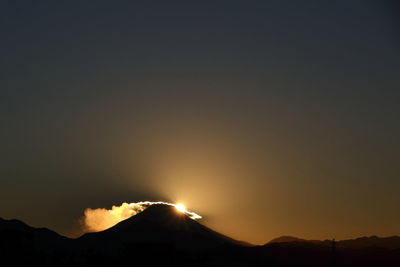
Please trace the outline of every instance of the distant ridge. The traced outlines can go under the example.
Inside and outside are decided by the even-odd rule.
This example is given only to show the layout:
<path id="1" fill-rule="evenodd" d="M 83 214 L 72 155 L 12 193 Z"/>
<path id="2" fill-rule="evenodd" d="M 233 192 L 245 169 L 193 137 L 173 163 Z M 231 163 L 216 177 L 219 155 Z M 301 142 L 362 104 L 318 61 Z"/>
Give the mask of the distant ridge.
<path id="1" fill-rule="evenodd" d="M 295 237 L 291 236 L 283 236 L 273 239 L 266 244 L 277 243 L 281 243 L 298 242 L 306 242 L 319 243 L 323 241 L 315 240 L 308 240 Z"/>
<path id="2" fill-rule="evenodd" d="M 53 251 L 59 249 L 65 249 L 69 244 L 70 239 L 66 237 L 60 235 L 53 231 L 46 228 L 36 228 L 29 226 L 23 222 L 15 219 L 7 220 L 0 217 L 0 235 L 1 243 L 2 247 L 8 244 L 17 246 L 22 245 L 27 249 L 47 251 Z"/>
<path id="3" fill-rule="evenodd" d="M 400 249 L 400 236 L 381 237 L 375 236 L 370 236 L 368 237 L 362 237 L 354 239 L 340 240 L 336 241 L 336 247 L 340 248 L 355 249 L 373 248 Z M 282 236 L 277 238 L 273 239 L 266 244 L 265 245 L 284 243 L 309 243 L 328 246 L 332 245 L 332 240 L 310 240 L 289 236 Z"/>

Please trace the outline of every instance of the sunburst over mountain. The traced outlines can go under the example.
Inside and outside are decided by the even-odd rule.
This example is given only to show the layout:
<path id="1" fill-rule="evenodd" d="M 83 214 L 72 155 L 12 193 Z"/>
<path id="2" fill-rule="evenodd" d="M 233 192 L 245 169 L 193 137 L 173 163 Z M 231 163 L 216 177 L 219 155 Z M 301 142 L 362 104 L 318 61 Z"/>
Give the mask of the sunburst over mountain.
<path id="1" fill-rule="evenodd" d="M 275 0 L 259 1 L 215 0 L 91 0 L 4 0 L 0 5 L 0 216 L 11 220 L 0 219 L 0 267 L 21 265 L 25 267 L 180 266 L 356 267 L 360 266 L 399 267 L 400 138 L 400 0 L 345 0 L 323 1 Z"/>
<path id="2" fill-rule="evenodd" d="M 286 236 L 274 239 L 262 246 L 257 246 L 241 241 L 236 240 L 212 230 L 189 216 L 172 205 L 164 204 L 153 204 L 136 214 L 103 231 L 87 233 L 76 239 L 67 238 L 45 228 L 33 228 L 17 220 L 8 220 L 0 219 L 0 236 L 3 259 L 10 261 L 13 265 L 68 266 L 126 266 L 126 264 L 136 264 L 148 266 L 212 266 L 216 264 L 220 266 L 266 266 L 284 266 L 288 264 L 299 264 L 315 266 L 328 266 L 340 259 L 344 266 L 398 266 L 400 262 L 400 237 L 395 236 L 385 238 L 373 237 L 339 241 L 325 240 L 326 241 L 308 240 Z M 17 257 L 23 252 L 26 257 Z"/>

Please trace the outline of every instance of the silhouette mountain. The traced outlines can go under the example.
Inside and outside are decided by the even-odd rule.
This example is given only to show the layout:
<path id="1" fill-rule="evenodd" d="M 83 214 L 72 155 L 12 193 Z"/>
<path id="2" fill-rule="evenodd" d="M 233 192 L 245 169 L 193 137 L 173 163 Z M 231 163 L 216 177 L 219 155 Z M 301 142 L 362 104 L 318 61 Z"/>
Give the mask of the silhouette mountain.
<path id="1" fill-rule="evenodd" d="M 46 228 L 36 228 L 29 226 L 18 220 L 7 220 L 0 218 L 0 265 L 5 266 L 60 266 L 60 259 L 65 257 L 64 255 L 70 254 L 71 240 L 56 233 Z"/>
<path id="2" fill-rule="evenodd" d="M 396 249 L 400 249 L 400 237 L 398 236 L 385 237 L 369 236 L 371 237 L 362 237 L 354 239 L 342 240 L 337 242 L 338 247 L 354 249 L 370 248 L 374 247 L 379 248 Z"/>
<path id="3" fill-rule="evenodd" d="M 125 220 L 106 230 L 99 232 L 85 234 L 77 239 L 81 246 L 88 248 L 99 248 L 109 250 L 115 250 L 127 245 L 158 245 L 171 246 L 180 250 L 190 251 L 210 249 L 222 246 L 237 245 L 244 245 L 245 243 L 233 239 L 216 232 L 204 226 L 187 215 L 178 211 L 175 207 L 161 204 L 157 204 L 149 207 L 140 213 Z"/>
<path id="4" fill-rule="evenodd" d="M 283 236 L 273 239 L 266 244 L 279 243 L 283 243 L 300 242 L 307 242 L 316 243 L 320 243 L 323 241 L 317 240 L 308 240 L 295 237 L 289 236 Z"/>
<path id="5" fill-rule="evenodd" d="M 375 248 L 396 249 L 400 249 L 400 236 L 383 237 L 371 236 L 369 237 L 362 237 L 354 239 L 351 239 L 336 241 L 336 248 L 356 249 Z M 289 236 L 282 236 L 271 240 L 266 245 L 282 243 L 309 243 L 326 246 L 332 246 L 332 240 L 310 240 Z"/>
<path id="6" fill-rule="evenodd" d="M 140 213 L 127 219 L 104 231 L 85 234 L 75 239 L 66 238 L 48 229 L 31 227 L 18 220 L 5 220 L 0 218 L 0 254 L 3 262 L 11 262 L 8 266 L 109 266 L 265 266 L 375 266 L 396 267 L 400 266 L 400 237 L 396 236 L 380 238 L 375 236 L 337 241 L 334 248 L 331 240 L 309 240 L 288 236 L 284 236 L 274 239 L 262 246 L 256 246 L 238 241 L 209 229 L 186 215 L 176 210 L 174 206 L 162 205 L 152 205 Z"/>
<path id="7" fill-rule="evenodd" d="M 18 247 L 22 246 L 26 248 L 30 248 L 36 250 L 49 251 L 53 251 L 57 249 L 64 249 L 68 247 L 70 239 L 66 237 L 60 235 L 55 232 L 50 230 L 46 228 L 36 228 L 29 226 L 21 221 L 13 219 L 11 220 L 6 220 L 0 217 L 0 246 L 2 247 L 9 246 L 7 247 L 14 246 Z"/>

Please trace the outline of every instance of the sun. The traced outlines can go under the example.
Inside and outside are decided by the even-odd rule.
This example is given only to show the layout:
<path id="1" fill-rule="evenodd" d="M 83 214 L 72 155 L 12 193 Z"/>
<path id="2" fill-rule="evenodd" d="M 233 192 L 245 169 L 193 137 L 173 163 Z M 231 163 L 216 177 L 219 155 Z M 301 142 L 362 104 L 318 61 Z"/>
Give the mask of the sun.
<path id="1" fill-rule="evenodd" d="M 186 208 L 184 204 L 180 203 L 176 203 L 178 204 L 175 204 L 175 207 L 179 212 L 184 213 L 186 212 Z"/>

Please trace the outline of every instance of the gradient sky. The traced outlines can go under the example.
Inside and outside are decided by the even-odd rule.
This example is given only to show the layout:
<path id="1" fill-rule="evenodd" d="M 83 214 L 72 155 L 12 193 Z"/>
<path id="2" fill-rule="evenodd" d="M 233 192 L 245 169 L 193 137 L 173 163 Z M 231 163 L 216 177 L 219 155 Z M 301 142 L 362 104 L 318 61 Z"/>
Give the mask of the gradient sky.
<path id="1" fill-rule="evenodd" d="M 0 217 L 18 218 L 33 226 L 47 227 L 73 237 L 80 233 L 79 219 L 85 208 L 111 207 L 126 201 L 159 200 L 185 203 L 188 209 L 202 215 L 204 224 L 232 237 L 260 244 L 283 234 L 307 238 L 351 238 L 363 235 L 399 235 L 400 171 L 399 153 L 400 122 L 400 23 L 396 1 L 347 0 L 329 1 L 205 1 L 10 1 L 0 2 L 0 117 Z"/>

